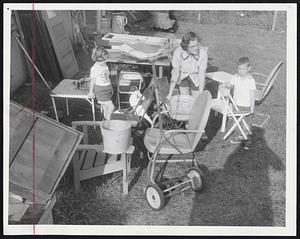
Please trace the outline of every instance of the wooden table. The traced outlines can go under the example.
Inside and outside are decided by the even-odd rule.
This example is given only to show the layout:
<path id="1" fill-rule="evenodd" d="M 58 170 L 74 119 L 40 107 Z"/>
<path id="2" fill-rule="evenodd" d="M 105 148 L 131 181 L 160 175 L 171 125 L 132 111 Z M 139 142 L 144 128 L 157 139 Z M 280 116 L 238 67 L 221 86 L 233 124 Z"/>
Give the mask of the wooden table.
<path id="1" fill-rule="evenodd" d="M 134 35 L 122 34 L 108 33 L 101 39 L 108 42 L 112 49 L 108 49 L 109 53 L 109 57 L 107 61 L 107 62 L 112 63 L 119 63 L 139 65 L 151 65 L 151 63 L 146 61 L 140 61 L 123 53 L 119 50 L 119 47 L 123 44 L 132 42 L 136 41 L 140 41 L 147 44 L 152 45 L 157 45 L 161 46 L 162 42 L 166 40 L 166 38 L 152 37 L 146 36 Z M 170 59 L 166 58 L 167 59 L 161 59 L 156 61 L 156 64 L 159 68 L 159 77 L 163 77 L 163 67 L 170 67 L 171 63 Z M 175 44 L 178 45 L 182 41 L 179 39 L 175 39 Z"/>
<path id="2" fill-rule="evenodd" d="M 231 80 L 231 79 L 235 76 L 231 74 L 223 71 L 220 71 L 216 72 L 206 73 L 206 75 L 205 76 L 210 79 L 218 82 L 222 84 Z M 227 117 L 226 106 L 223 113 L 222 111 L 223 116 L 221 130 L 221 132 L 225 132 L 225 129 Z M 217 100 L 221 100 L 220 93 L 219 91 L 218 94 Z M 227 102 L 223 102 L 224 104 L 228 104 L 228 100 Z"/>
<path id="3" fill-rule="evenodd" d="M 89 83 L 83 90 L 82 88 L 78 90 L 77 87 L 77 80 L 69 79 L 64 79 L 51 91 L 50 96 L 51 96 L 54 109 L 57 122 L 58 120 L 59 122 L 57 111 L 55 100 L 54 98 L 65 98 L 66 100 L 67 115 L 69 115 L 68 99 L 70 98 L 83 99 L 87 101 L 91 104 L 93 117 L 93 121 L 95 121 L 95 109 L 94 98 L 90 98 L 88 97 L 89 89 Z"/>

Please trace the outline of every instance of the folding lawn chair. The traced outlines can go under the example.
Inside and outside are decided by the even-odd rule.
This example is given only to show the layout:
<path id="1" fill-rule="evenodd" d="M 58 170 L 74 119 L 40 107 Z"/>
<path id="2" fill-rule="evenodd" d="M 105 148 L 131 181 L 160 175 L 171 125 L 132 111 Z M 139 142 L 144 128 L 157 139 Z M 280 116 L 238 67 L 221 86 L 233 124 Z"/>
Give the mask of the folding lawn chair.
<path id="1" fill-rule="evenodd" d="M 194 151 L 203 133 L 208 120 L 212 97 L 209 91 L 203 91 L 195 100 L 189 118 L 188 129 L 162 130 L 162 127 L 158 128 L 148 128 L 145 134 L 144 143 L 148 151 L 148 157 L 150 161 L 148 167 L 148 176 L 151 183 L 146 187 L 145 192 L 146 197 L 149 204 L 154 210 L 159 210 L 163 208 L 165 204 L 165 199 L 171 196 L 177 188 L 182 191 L 191 188 L 196 191 L 202 190 L 202 172 L 197 166 L 197 162 L 194 156 Z M 166 182 L 158 181 L 154 178 L 154 172 L 156 163 L 163 163 L 166 165 L 167 162 L 171 163 L 184 162 L 182 163 L 191 162 L 193 167 L 189 168 L 188 169 L 185 163 L 186 169 L 184 176 L 174 179 L 172 179 Z M 183 154 L 187 154 L 192 153 L 194 158 L 190 159 L 174 159 L 170 158 L 164 159 L 157 159 L 159 154 L 173 155 Z M 183 179 L 187 179 L 184 182 Z"/>
<path id="2" fill-rule="evenodd" d="M 256 87 L 257 89 L 255 93 L 255 100 L 259 106 L 261 104 L 269 93 L 274 83 L 277 78 L 279 71 L 281 68 L 284 62 L 282 61 L 280 61 L 272 70 L 268 76 L 260 73 L 255 72 L 251 73 L 253 76 L 257 76 L 261 77 L 265 79 L 265 81 L 264 83 L 256 82 Z M 256 112 L 258 113 L 254 113 L 263 117 L 265 118 L 261 124 L 252 124 L 255 126 L 259 127 L 263 127 L 268 120 L 270 119 L 270 115 Z"/>
<path id="3" fill-rule="evenodd" d="M 250 115 L 250 111 L 241 111 L 235 103 L 230 93 L 230 89 L 225 88 L 222 84 L 219 88 L 218 97 L 217 99 L 213 99 L 211 109 L 212 109 L 223 114 L 223 117 L 230 117 L 234 120 L 234 124 L 232 126 L 223 137 L 224 140 L 228 138 L 234 130 L 238 127 L 244 139 L 247 140 L 246 131 L 245 133 L 240 124 L 243 123 L 248 132 L 251 134 L 250 128 L 249 127 L 244 119 L 246 116 Z M 226 122 L 227 121 L 223 119 L 222 124 L 222 128 L 225 127 Z"/>

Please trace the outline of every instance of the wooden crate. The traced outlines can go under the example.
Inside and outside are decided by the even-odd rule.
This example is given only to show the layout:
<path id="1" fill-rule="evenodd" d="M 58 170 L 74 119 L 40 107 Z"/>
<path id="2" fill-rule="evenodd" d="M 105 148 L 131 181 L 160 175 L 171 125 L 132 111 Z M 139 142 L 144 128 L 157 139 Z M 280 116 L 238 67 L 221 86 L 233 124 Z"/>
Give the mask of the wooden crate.
<path id="1" fill-rule="evenodd" d="M 55 190 L 60 180 L 64 174 L 82 138 L 82 133 L 75 130 L 70 127 L 64 125 L 22 106 L 12 102 L 10 104 L 10 120 L 9 171 L 9 191 L 24 198 L 28 202 L 38 205 L 42 205 L 43 211 L 41 218 L 46 217 L 44 213 L 51 214 L 48 209 L 53 203 Z"/>

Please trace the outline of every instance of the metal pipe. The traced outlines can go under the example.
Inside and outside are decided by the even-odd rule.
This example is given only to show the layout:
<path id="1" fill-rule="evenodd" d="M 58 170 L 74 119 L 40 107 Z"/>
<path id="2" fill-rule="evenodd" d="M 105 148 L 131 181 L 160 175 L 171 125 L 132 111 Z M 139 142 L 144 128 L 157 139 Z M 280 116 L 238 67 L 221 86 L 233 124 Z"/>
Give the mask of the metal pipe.
<path id="1" fill-rule="evenodd" d="M 167 192 L 173 189 L 185 184 L 190 182 L 193 180 L 189 179 L 191 180 L 188 180 L 179 184 L 176 185 L 164 190 L 163 192 Z"/>

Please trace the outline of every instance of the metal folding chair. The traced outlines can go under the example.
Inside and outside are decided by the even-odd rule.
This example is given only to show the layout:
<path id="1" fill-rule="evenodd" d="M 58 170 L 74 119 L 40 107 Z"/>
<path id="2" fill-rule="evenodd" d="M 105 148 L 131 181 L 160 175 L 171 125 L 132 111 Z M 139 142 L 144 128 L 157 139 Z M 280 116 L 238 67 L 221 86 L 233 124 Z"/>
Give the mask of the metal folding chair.
<path id="1" fill-rule="evenodd" d="M 284 62 L 282 61 L 280 61 L 272 70 L 268 76 L 257 72 L 250 73 L 254 76 L 255 76 L 265 79 L 265 82 L 263 83 L 259 82 L 258 83 L 259 79 L 256 79 L 256 87 L 257 89 L 255 93 L 255 100 L 259 106 L 261 104 L 269 93 L 274 83 L 277 78 L 279 71 L 281 68 Z M 260 124 L 253 124 L 254 126 L 259 127 L 263 127 L 270 118 L 270 115 L 257 112 L 254 114 L 264 117 L 264 119 L 262 123 Z"/>
<path id="2" fill-rule="evenodd" d="M 247 140 L 246 132 L 245 132 L 241 126 L 241 122 L 242 123 L 250 134 L 251 134 L 250 128 L 249 127 L 244 119 L 246 116 L 250 115 L 250 111 L 241 111 L 235 103 L 230 93 L 230 90 L 221 85 L 219 88 L 218 97 L 217 99 L 213 99 L 211 109 L 212 109 L 223 114 L 223 117 L 227 118 L 227 116 L 232 118 L 234 121 L 234 123 L 224 136 L 223 139 L 227 139 L 230 134 L 236 129 L 236 127 L 239 129 L 244 139 Z M 223 120 L 222 124 L 222 128 L 225 127 L 226 121 L 227 120 Z"/>

